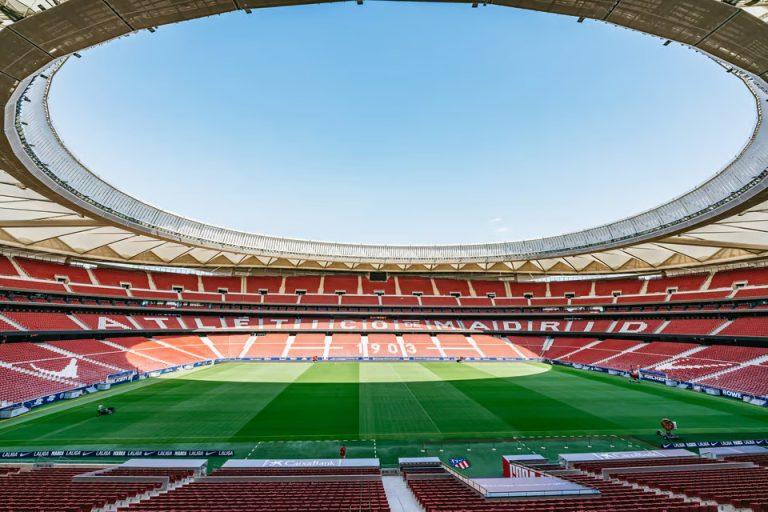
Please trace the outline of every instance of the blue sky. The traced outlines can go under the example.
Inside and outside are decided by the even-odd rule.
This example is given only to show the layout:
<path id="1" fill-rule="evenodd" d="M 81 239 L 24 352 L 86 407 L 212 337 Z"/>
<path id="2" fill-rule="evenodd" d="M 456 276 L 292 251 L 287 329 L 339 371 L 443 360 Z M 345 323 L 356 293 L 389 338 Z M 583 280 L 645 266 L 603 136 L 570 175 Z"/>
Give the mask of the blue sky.
<path id="1" fill-rule="evenodd" d="M 740 150 L 755 123 L 754 102 L 740 82 L 706 58 L 676 44 L 664 48 L 658 39 L 596 22 L 492 6 L 471 9 L 468 5 L 370 2 L 257 10 L 250 15 L 241 12 L 145 31 L 88 51 L 62 68 L 52 90 L 51 109 L 55 126 L 72 151 L 94 171 L 141 199 L 192 218 L 249 231 L 304 238 L 373 243 L 464 243 L 522 239 L 567 232 L 628 216 L 680 194 L 718 170 Z"/>

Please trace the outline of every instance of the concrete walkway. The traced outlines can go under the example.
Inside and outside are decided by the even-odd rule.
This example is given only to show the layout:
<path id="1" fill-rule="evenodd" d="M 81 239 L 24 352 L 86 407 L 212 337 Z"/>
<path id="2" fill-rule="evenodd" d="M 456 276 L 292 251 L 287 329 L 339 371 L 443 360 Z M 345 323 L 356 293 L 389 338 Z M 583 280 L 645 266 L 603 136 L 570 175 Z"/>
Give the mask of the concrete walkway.
<path id="1" fill-rule="evenodd" d="M 402 477 L 400 476 L 382 476 L 383 484 L 387 497 L 391 512 L 423 512 L 424 510 L 418 503 Z"/>

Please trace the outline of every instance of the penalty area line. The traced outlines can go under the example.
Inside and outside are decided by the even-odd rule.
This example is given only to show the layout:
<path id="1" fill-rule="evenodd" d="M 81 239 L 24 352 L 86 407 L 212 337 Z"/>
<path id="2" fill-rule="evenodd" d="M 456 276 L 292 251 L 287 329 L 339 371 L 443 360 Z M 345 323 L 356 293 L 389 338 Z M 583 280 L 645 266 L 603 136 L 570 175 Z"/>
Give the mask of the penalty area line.
<path id="1" fill-rule="evenodd" d="M 260 442 L 257 442 L 245 458 L 246 459 L 250 458 L 250 457 L 257 449 L 262 442 L 263 441 L 258 441 Z"/>

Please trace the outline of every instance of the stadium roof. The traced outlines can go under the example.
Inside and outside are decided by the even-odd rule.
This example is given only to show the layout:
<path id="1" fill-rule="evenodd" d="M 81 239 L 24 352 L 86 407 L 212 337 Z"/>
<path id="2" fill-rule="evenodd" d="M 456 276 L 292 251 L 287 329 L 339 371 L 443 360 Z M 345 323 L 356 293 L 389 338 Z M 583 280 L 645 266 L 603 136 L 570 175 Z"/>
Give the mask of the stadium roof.
<path id="1" fill-rule="evenodd" d="M 753 135 L 733 162 L 704 183 L 672 201 L 632 217 L 584 231 L 534 240 L 470 245 L 420 246 L 365 245 L 300 240 L 240 232 L 187 219 L 149 205 L 120 191 L 80 164 L 61 143 L 48 117 L 47 98 L 51 80 L 68 55 L 137 30 L 235 10 L 321 2 L 286 0 L 71 0 L 50 8 L 37 3 L 22 14 L 16 0 L 0 0 L 0 12 L 15 12 L 19 20 L 0 29 L 0 99 L 5 106 L 4 137 L 0 137 L 0 245 L 94 260 L 199 267 L 262 267 L 311 269 L 468 272 L 587 273 L 640 272 L 766 258 L 768 252 L 768 126 L 763 115 L 768 99 L 768 24 L 756 16 L 768 17 L 768 1 L 744 1 L 750 12 L 717 0 L 505 0 L 493 4 L 539 10 L 604 21 L 685 44 L 712 57 L 715 62 L 740 77 L 755 98 L 758 115 Z"/>

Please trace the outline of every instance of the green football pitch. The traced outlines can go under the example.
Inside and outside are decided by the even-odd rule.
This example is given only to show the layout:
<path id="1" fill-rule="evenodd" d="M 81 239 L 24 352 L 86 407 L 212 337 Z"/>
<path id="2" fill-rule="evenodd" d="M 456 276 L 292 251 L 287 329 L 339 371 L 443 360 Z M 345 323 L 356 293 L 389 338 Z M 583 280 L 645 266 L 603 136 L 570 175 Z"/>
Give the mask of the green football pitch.
<path id="1" fill-rule="evenodd" d="M 768 438 L 768 411 L 763 408 L 652 383 L 635 384 L 618 377 L 537 363 L 356 362 L 321 363 L 228 363 L 122 385 L 105 392 L 42 407 L 22 417 L 0 423 L 0 450 L 62 449 L 234 449 L 236 457 L 264 458 L 335 457 L 341 444 L 348 446 L 348 456 L 379 456 L 384 464 L 394 464 L 398 456 L 464 456 L 474 463 L 472 471 L 493 472 L 503 454 L 536 452 L 552 458 L 563 452 L 658 448 L 656 432 L 660 418 L 669 417 L 677 420 L 683 440 L 704 440 Z M 116 415 L 99 417 L 94 413 L 99 403 L 117 408 Z"/>

